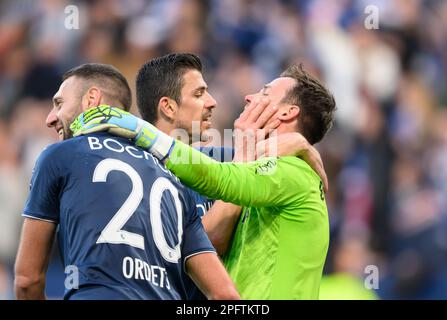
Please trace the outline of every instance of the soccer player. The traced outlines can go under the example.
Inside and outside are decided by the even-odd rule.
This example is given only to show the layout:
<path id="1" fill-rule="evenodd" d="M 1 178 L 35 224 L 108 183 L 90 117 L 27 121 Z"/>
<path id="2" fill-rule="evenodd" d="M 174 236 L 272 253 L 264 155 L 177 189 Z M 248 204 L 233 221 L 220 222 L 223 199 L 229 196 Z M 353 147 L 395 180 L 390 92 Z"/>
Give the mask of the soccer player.
<path id="1" fill-rule="evenodd" d="M 100 64 L 85 64 L 67 72 L 59 89 L 53 98 L 54 106 L 47 119 L 47 125 L 56 129 L 62 141 L 45 149 L 37 161 L 32 178 L 30 192 L 23 214 L 25 218 L 15 269 L 15 291 L 18 299 L 44 299 L 45 277 L 52 243 L 57 227 L 60 246 L 65 266 L 70 268 L 70 278 L 66 282 L 65 299 L 186 299 L 186 294 L 182 278 L 185 270 L 209 299 L 229 299 L 240 298 L 236 290 L 205 233 L 193 201 L 186 188 L 153 156 L 130 143 L 129 139 L 114 137 L 107 133 L 99 133 L 73 138 L 69 125 L 79 114 L 87 109 L 105 104 L 121 106 L 127 111 L 131 104 L 130 89 L 124 77 L 113 67 Z M 109 108 L 103 114 L 108 117 L 120 115 Z"/>
<path id="2" fill-rule="evenodd" d="M 190 53 L 174 53 L 155 58 L 149 61 L 141 67 L 137 75 L 136 86 L 137 105 L 140 113 L 145 120 L 154 124 L 157 128 L 165 133 L 174 137 L 181 133 L 190 144 L 197 140 L 206 140 L 206 131 L 212 127 L 211 117 L 212 111 L 217 105 L 216 101 L 208 91 L 208 87 L 203 77 L 202 63 L 199 57 Z M 222 254 L 226 251 L 232 235 L 234 226 L 239 218 L 241 207 L 233 204 L 220 201 L 215 201 L 192 191 L 199 214 L 202 218 L 202 222 L 209 237 L 217 252 Z M 201 147 L 201 151 L 218 161 L 231 160 L 233 150 L 229 148 L 223 148 Z M 185 285 L 189 299 L 201 299 L 204 297 L 191 281 L 189 277 L 185 274 Z M 239 129 L 244 130 L 249 127 L 256 129 L 255 123 L 247 117 L 246 121 L 239 120 L 236 124 Z M 302 151 L 301 144 L 295 145 L 287 148 L 288 153 L 294 151 L 299 147 Z M 293 137 L 289 137 L 289 141 L 296 141 Z M 194 124 L 197 132 L 192 132 Z M 245 151 L 237 148 L 238 153 Z"/>
<path id="3" fill-rule="evenodd" d="M 329 242 L 329 225 L 322 181 L 306 162 L 296 157 L 267 158 L 246 164 L 218 163 L 186 145 L 167 136 L 148 123 L 129 114 L 122 113 L 120 117 L 103 117 L 99 111 L 92 110 L 87 117 L 81 114 L 72 125 L 76 134 L 119 127 L 135 139 L 136 144 L 145 148 L 155 155 L 187 185 L 208 197 L 221 199 L 244 206 L 231 247 L 225 258 L 225 264 L 243 299 L 318 299 L 320 282 Z M 256 118 L 265 120 L 264 113 L 275 112 L 276 116 L 267 122 L 280 121 L 277 134 L 299 132 L 312 144 L 319 142 L 330 128 L 335 108 L 335 100 L 328 90 L 317 80 L 304 71 L 301 66 L 291 66 L 277 78 L 263 87 L 260 92 L 246 97 L 248 105 L 245 110 L 249 117 L 256 112 Z M 270 102 L 263 112 L 259 113 L 259 100 L 262 96 Z M 198 159 L 199 163 L 191 163 L 191 159 Z"/>
<path id="4" fill-rule="evenodd" d="M 211 117 L 212 111 L 218 104 L 209 92 L 202 73 L 202 63 L 199 57 L 190 53 L 173 53 L 152 59 L 142 66 L 138 73 L 136 83 L 136 92 L 138 109 L 143 118 L 152 123 L 160 130 L 169 135 L 183 134 L 183 136 L 190 144 L 199 140 L 205 140 L 206 131 L 212 127 Z M 211 241 L 218 252 L 222 251 L 222 244 L 227 244 L 231 236 L 231 231 L 223 233 L 230 228 L 221 228 L 222 224 L 229 224 L 234 225 L 238 218 L 241 210 L 239 206 L 221 201 L 216 202 L 191 190 L 191 194 L 194 200 L 199 215 Z M 232 148 L 207 148 L 203 147 L 199 149 L 220 162 L 232 158 Z M 192 281 L 187 274 L 183 276 L 188 299 L 195 300 L 201 300 L 206 298 Z M 197 132 L 193 132 L 193 124 L 197 125 Z"/>

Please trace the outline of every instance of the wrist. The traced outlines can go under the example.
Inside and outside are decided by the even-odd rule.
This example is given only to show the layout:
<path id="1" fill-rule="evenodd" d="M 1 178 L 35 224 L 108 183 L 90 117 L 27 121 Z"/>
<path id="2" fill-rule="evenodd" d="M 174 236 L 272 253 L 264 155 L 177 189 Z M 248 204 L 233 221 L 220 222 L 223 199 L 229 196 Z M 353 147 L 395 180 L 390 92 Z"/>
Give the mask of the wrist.
<path id="1" fill-rule="evenodd" d="M 157 128 L 151 124 L 143 120 L 139 120 L 137 127 L 137 131 L 138 133 L 134 139 L 136 145 L 143 148 L 147 150 L 154 156 L 161 161 L 164 161 L 169 155 L 172 150 L 174 143 L 174 139 Z"/>
<path id="2" fill-rule="evenodd" d="M 163 132 L 159 131 L 159 134 L 152 146 L 151 146 L 149 151 L 159 160 L 163 162 L 163 161 L 167 159 L 172 151 L 175 142 L 173 138 Z"/>

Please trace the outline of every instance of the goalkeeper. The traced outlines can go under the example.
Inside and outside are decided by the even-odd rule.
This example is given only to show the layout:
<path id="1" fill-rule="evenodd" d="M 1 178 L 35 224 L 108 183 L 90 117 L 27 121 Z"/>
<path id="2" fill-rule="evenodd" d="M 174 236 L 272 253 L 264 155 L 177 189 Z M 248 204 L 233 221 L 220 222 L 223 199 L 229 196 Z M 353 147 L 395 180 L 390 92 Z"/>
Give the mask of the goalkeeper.
<path id="1" fill-rule="evenodd" d="M 133 138 L 139 146 L 144 147 L 161 160 L 166 162 L 166 166 L 188 186 L 205 195 L 244 206 L 244 210 L 237 225 L 230 249 L 223 258 L 227 270 L 234 281 L 243 299 L 318 299 L 320 282 L 329 242 L 329 226 L 327 208 L 324 196 L 323 183 L 315 172 L 302 160 L 296 157 L 266 158 L 254 162 L 241 164 L 216 162 L 190 147 L 169 137 L 150 124 L 127 113 L 121 112 L 121 116 L 103 117 L 101 111 L 94 108 L 87 113 L 80 115 L 71 127 L 75 135 L 109 129 L 113 133 Z M 257 110 L 256 106 L 261 98 L 267 98 L 270 102 L 263 113 L 271 113 L 273 108 L 277 113 L 268 121 L 280 121 L 276 134 L 299 132 L 312 144 L 321 140 L 332 124 L 335 101 L 329 91 L 317 80 L 304 71 L 301 66 L 291 66 L 277 78 L 263 87 L 260 92 L 246 97 L 247 105 L 244 115 L 250 117 Z M 264 117 L 262 112 L 258 117 Z"/>

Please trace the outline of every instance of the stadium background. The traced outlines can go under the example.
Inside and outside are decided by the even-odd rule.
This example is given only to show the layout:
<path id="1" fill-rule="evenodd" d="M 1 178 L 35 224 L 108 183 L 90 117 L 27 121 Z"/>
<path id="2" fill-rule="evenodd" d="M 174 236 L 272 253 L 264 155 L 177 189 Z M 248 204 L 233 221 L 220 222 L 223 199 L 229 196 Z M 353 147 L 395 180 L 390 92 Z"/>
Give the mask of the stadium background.
<path id="1" fill-rule="evenodd" d="M 319 146 L 331 184 L 327 195 L 331 224 L 331 245 L 326 267 L 324 297 L 342 293 L 346 298 L 419 299 L 447 299 L 447 1 L 394 0 L 390 1 L 270 0 L 253 1 L 223 0 L 196 1 L 169 0 L 165 1 L 119 0 L 78 1 L 50 0 L 2 0 L 0 4 L 0 299 L 12 299 L 12 272 L 22 219 L 20 214 L 26 198 L 31 171 L 37 156 L 45 146 L 56 141 L 56 132 L 45 127 L 45 118 L 51 107 L 51 98 L 59 86 L 61 74 L 69 68 L 84 62 L 112 63 L 123 72 L 133 88 L 137 69 L 150 58 L 170 52 L 195 52 L 205 60 L 205 78 L 218 104 L 212 119 L 217 129 L 230 128 L 241 109 L 244 95 L 257 91 L 290 63 L 303 62 L 306 68 L 325 81 L 336 97 L 338 108 L 336 124 Z M 59 259 L 53 258 L 49 271 L 47 293 L 52 298 L 60 297 L 64 275 Z M 64 27 L 66 5 L 76 5 L 79 10 L 79 30 L 69 30 Z M 364 270 L 367 265 L 377 266 L 380 278 L 376 292 L 365 289 L 363 280 L 370 274 Z M 379 30 L 365 28 L 365 7 L 373 4 L 379 11 Z"/>

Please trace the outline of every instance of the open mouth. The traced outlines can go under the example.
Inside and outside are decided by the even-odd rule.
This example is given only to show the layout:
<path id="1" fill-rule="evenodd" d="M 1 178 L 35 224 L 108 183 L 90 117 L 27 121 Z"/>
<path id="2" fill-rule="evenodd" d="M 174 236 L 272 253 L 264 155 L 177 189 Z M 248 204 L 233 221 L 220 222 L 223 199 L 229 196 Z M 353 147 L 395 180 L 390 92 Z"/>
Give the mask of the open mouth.
<path id="1" fill-rule="evenodd" d="M 212 125 L 211 118 L 211 114 L 207 114 L 207 115 L 202 117 L 202 123 L 207 126 L 211 126 Z"/>
<path id="2" fill-rule="evenodd" d="M 56 130 L 58 134 L 59 138 L 63 138 L 64 134 L 64 132 L 63 127 L 57 129 Z"/>

